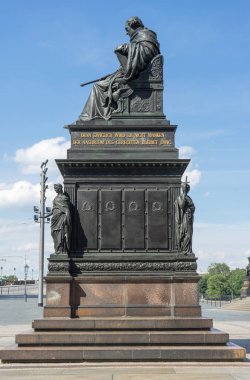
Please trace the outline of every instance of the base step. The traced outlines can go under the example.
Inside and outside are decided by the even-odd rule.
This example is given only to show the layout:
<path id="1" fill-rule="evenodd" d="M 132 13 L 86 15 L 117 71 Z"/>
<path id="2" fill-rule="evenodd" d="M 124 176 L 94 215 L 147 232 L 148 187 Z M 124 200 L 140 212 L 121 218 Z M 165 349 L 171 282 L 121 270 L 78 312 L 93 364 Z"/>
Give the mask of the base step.
<path id="1" fill-rule="evenodd" d="M 117 330 L 123 329 L 134 330 L 150 330 L 148 329 L 170 330 L 201 329 L 203 330 L 212 328 L 213 324 L 212 319 L 199 317 L 179 317 L 160 317 L 156 318 L 126 317 L 122 317 L 116 318 L 112 317 L 104 318 L 88 318 L 83 318 L 76 319 L 66 318 L 46 318 L 33 321 L 32 327 L 37 331 L 47 330 L 45 331 L 54 330 L 52 331 L 78 330 L 87 330 L 91 329 L 96 330 Z"/>
<path id="2" fill-rule="evenodd" d="M 228 342 L 229 338 L 228 334 L 215 329 L 210 330 L 212 331 L 108 331 L 92 331 L 84 332 L 80 331 L 64 332 L 34 332 L 19 334 L 16 337 L 16 343 L 20 345 L 68 345 L 124 345 L 131 344 L 139 345 L 174 344 L 199 344 L 203 345 L 208 344 L 225 344 Z"/>
<path id="3" fill-rule="evenodd" d="M 156 318 L 118 317 L 93 318 L 88 317 L 79 319 L 61 318 L 46 318 L 34 321 L 32 325 L 34 329 L 29 332 L 16 335 L 17 346 L 0 350 L 0 357 L 3 362 L 25 362 L 29 363 L 40 362 L 73 362 L 96 361 L 206 361 L 237 361 L 244 360 L 246 356 L 245 349 L 228 342 L 229 338 L 228 334 L 212 328 L 212 320 L 200 317 L 191 318 L 161 317 Z"/>
<path id="4" fill-rule="evenodd" d="M 229 343 L 225 346 L 209 346 L 205 347 L 197 346 L 157 346 L 146 347 L 140 346 L 126 346 L 104 347 L 95 346 L 95 347 L 82 346 L 78 347 L 71 346 L 67 347 L 58 346 L 52 347 L 23 347 L 19 348 L 15 347 L 7 349 L 1 350 L 1 358 L 4 363 L 15 362 L 27 362 L 31 363 L 40 362 L 68 362 L 103 361 L 144 361 L 142 360 L 152 361 L 239 361 L 245 359 L 245 349 L 231 343 Z"/>

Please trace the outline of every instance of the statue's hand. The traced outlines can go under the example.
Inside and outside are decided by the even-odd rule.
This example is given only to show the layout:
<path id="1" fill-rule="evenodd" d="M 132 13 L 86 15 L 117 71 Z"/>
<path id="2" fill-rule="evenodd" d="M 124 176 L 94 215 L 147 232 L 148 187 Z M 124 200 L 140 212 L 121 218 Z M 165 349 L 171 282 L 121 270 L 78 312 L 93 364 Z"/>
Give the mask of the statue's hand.
<path id="1" fill-rule="evenodd" d="M 127 80 L 126 82 L 126 79 L 122 78 L 117 78 L 116 81 L 117 83 L 122 84 L 126 84 Z"/>
<path id="2" fill-rule="evenodd" d="M 125 53 L 126 53 L 127 48 L 127 44 L 121 44 L 123 45 L 119 45 L 115 48 L 115 52 L 120 52 L 124 54 Z"/>
<path id="3" fill-rule="evenodd" d="M 122 50 L 122 45 L 118 45 L 115 49 L 114 51 L 117 52 Z"/>

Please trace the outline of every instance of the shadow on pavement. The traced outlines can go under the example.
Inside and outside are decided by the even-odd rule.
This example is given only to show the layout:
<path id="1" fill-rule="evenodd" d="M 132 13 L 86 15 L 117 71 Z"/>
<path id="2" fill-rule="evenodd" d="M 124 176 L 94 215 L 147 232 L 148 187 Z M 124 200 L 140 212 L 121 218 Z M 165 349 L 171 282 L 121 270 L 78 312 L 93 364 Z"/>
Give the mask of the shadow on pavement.
<path id="1" fill-rule="evenodd" d="M 245 348 L 247 353 L 250 353 L 250 339 L 230 339 L 230 343 L 231 342 Z"/>

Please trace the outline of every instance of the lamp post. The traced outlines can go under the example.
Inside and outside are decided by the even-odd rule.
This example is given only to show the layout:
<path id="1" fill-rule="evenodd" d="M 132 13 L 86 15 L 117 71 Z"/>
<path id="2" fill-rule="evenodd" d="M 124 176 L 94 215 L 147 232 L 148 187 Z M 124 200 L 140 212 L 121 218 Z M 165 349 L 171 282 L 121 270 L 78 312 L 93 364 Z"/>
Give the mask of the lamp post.
<path id="1" fill-rule="evenodd" d="M 1 268 L 1 279 L 2 281 L 2 276 L 3 266 L 1 266 L 0 270 Z"/>
<path id="2" fill-rule="evenodd" d="M 47 160 L 41 164 L 41 190 L 40 195 L 41 193 L 40 204 L 40 209 L 36 206 L 34 206 L 34 213 L 35 211 L 34 220 L 36 223 L 40 223 L 40 232 L 39 255 L 39 265 L 38 288 L 38 306 L 43 307 L 43 288 L 44 266 L 44 236 L 45 218 L 47 218 L 45 211 L 45 204 L 46 198 L 45 193 L 48 186 L 46 183 L 48 179 L 46 175 L 48 169 L 46 166 L 49 160 Z M 50 208 L 46 208 L 46 212 L 50 212 Z M 49 219 L 46 220 L 49 221 Z"/>
<path id="3" fill-rule="evenodd" d="M 24 273 L 25 286 L 24 291 L 24 297 L 26 303 L 27 301 L 27 278 L 29 266 L 28 265 L 26 262 L 26 255 L 25 257 Z"/>
<path id="4" fill-rule="evenodd" d="M 17 255 L 13 256 L 9 256 L 9 258 L 22 258 L 20 259 L 24 260 L 24 299 L 27 303 L 27 289 L 26 287 L 27 283 L 27 279 L 28 271 L 29 267 L 26 260 L 26 253 L 25 256 L 21 256 Z M 0 267 L 1 273 L 1 279 L 2 277 L 2 273 L 3 267 Z M 0 261 L 6 261 L 6 259 L 0 259 Z M 14 266 L 14 274 L 16 270 L 16 269 Z"/>
<path id="5" fill-rule="evenodd" d="M 14 282 L 16 278 L 16 277 L 15 273 L 16 275 L 16 268 L 14 266 L 14 275 L 13 273 L 14 277 Z"/>
<path id="6" fill-rule="evenodd" d="M 32 271 L 32 282 L 33 280 L 33 267 L 31 271 Z"/>

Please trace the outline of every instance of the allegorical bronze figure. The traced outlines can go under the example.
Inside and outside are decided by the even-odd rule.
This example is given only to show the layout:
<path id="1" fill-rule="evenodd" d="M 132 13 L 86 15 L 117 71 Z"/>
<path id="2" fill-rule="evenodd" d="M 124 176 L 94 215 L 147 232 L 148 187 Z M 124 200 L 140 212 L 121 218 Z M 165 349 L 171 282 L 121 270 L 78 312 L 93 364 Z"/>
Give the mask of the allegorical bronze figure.
<path id="1" fill-rule="evenodd" d="M 63 193 L 62 184 L 55 184 L 54 188 L 57 194 L 53 201 L 53 206 L 52 211 L 50 215 L 52 215 L 51 222 L 51 233 L 54 243 L 55 254 L 67 254 L 70 249 L 70 238 L 72 226 L 71 220 L 70 209 L 70 204 L 69 197 Z"/>
<path id="2" fill-rule="evenodd" d="M 114 73 L 102 78 L 99 80 L 85 83 L 81 85 L 97 82 L 93 87 L 90 95 L 80 116 L 80 120 L 90 120 L 96 118 L 102 118 L 108 120 L 117 109 L 117 103 L 119 99 L 128 97 L 133 93 L 133 89 L 129 85 L 130 81 L 137 78 L 140 73 L 146 68 L 148 64 L 154 57 L 160 53 L 160 47 L 156 33 L 144 27 L 142 21 L 137 17 L 131 17 L 126 22 L 125 27 L 126 31 L 130 38 L 130 44 L 121 44 L 114 50 L 121 64 L 120 68 Z"/>
<path id="3" fill-rule="evenodd" d="M 191 198 L 187 195 L 190 189 L 190 185 L 186 182 L 182 183 L 181 188 L 181 193 L 177 198 L 174 205 L 175 207 L 175 212 L 176 234 L 176 239 L 178 252 L 186 254 L 192 253 L 192 244 L 193 228 L 193 224 L 195 208 L 194 204 Z"/>

